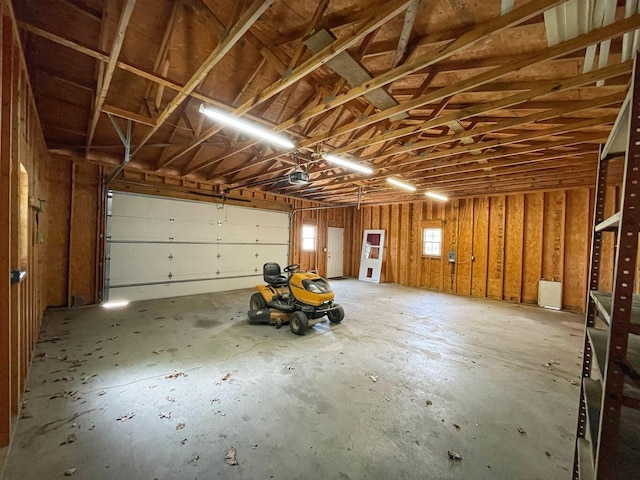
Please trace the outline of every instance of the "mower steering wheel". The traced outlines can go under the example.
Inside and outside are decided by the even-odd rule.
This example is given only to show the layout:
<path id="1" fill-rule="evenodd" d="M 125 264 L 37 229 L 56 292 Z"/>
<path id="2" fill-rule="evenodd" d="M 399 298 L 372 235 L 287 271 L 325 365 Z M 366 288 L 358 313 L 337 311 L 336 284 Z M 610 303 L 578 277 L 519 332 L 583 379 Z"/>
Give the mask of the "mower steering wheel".
<path id="1" fill-rule="evenodd" d="M 300 269 L 300 264 L 292 264 L 287 266 L 282 270 L 287 273 L 292 273 Z"/>

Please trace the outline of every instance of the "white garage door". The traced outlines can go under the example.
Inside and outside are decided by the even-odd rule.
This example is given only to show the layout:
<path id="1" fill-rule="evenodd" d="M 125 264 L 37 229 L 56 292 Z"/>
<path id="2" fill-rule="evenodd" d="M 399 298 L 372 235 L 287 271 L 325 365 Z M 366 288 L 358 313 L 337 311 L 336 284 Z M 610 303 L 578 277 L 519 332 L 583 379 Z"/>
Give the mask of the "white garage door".
<path id="1" fill-rule="evenodd" d="M 249 208 L 117 192 L 110 192 L 107 227 L 105 301 L 153 299 L 230 290 L 250 287 L 262 281 L 262 264 L 274 261 L 284 267 L 287 263 L 289 248 L 289 218 L 287 213 Z"/>

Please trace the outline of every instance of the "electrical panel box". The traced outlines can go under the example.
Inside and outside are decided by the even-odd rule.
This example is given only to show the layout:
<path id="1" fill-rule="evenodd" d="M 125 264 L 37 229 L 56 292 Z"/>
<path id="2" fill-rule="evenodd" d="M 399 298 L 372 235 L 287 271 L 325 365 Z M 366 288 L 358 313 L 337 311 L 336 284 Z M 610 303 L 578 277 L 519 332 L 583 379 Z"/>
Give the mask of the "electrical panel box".
<path id="1" fill-rule="evenodd" d="M 455 263 L 456 259 L 456 252 L 454 251 L 449 251 L 448 254 L 448 262 L 453 263 Z"/>

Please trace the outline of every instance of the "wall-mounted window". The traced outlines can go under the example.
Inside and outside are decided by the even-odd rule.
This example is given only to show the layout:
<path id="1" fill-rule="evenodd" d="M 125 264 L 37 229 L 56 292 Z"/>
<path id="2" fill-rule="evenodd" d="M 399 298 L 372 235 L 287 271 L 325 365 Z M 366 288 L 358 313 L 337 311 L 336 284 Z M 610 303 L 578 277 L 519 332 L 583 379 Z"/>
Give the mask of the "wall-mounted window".
<path id="1" fill-rule="evenodd" d="M 423 245 L 422 252 L 423 256 L 437 257 L 441 257 L 442 249 L 442 228 L 423 228 Z"/>
<path id="2" fill-rule="evenodd" d="M 306 224 L 302 226 L 302 251 L 316 251 L 316 233 L 317 229 L 315 225 L 306 225 Z"/>

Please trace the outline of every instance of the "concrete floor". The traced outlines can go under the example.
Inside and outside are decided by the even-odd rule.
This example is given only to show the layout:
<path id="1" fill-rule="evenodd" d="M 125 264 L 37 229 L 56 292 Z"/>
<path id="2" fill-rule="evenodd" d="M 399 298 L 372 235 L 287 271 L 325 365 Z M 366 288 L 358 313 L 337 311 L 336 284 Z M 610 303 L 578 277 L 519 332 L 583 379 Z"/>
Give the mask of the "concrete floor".
<path id="1" fill-rule="evenodd" d="M 346 317 L 342 325 L 319 324 L 302 337 L 294 336 L 286 326 L 279 330 L 267 325 L 249 325 L 245 317 L 251 290 L 134 303 L 119 311 L 93 307 L 47 313 L 28 382 L 23 411 L 3 475 L 10 480 L 61 478 L 68 469 L 76 468 L 72 478 L 83 479 L 445 479 L 569 479 L 576 421 L 583 316 L 390 285 L 365 284 L 354 280 L 332 281 L 337 300 L 344 305 Z M 232 447 L 237 450 L 237 466 L 226 465 L 224 454 Z M 460 453 L 462 460 L 450 460 L 447 451 Z"/>

